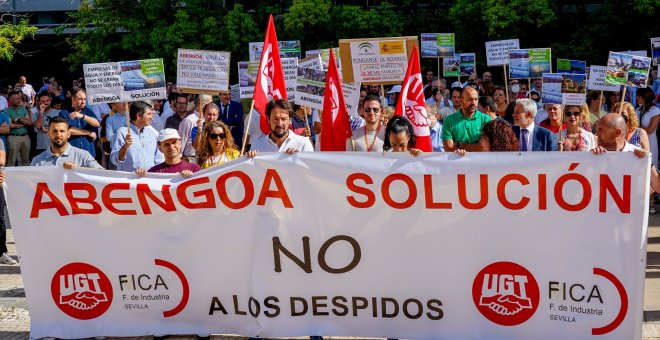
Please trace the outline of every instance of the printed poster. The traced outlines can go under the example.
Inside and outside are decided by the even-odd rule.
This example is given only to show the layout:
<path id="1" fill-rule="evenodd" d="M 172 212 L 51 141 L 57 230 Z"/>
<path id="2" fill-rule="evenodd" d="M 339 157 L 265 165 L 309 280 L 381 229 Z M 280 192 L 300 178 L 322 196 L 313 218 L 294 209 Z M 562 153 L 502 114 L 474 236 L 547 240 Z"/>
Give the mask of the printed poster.
<path id="1" fill-rule="evenodd" d="M 248 62 L 246 61 L 238 62 L 240 94 L 240 99 L 251 99 L 253 96 L 259 64 L 259 60 Z M 283 70 L 288 99 L 294 102 L 295 98 L 295 90 L 298 62 L 298 58 L 283 58 L 281 59 Z"/>
<path id="2" fill-rule="evenodd" d="M 586 95 L 587 83 L 585 74 L 553 73 L 545 73 L 542 77 L 543 82 L 541 98 L 541 102 L 545 104 L 581 105 L 586 102 Z"/>
<path id="3" fill-rule="evenodd" d="M 91 104 L 121 102 L 130 102 L 143 100 L 166 99 L 165 77 L 163 59 L 146 59 L 140 60 L 91 64 L 84 64 L 83 68 L 88 99 Z"/>
<path id="4" fill-rule="evenodd" d="M 551 48 L 542 48 L 540 49 L 524 49 L 510 50 L 509 61 L 509 78 L 514 79 L 536 78 L 540 78 L 543 73 L 551 73 L 552 69 L 551 60 Z"/>
<path id="5" fill-rule="evenodd" d="M 557 64 L 556 73 L 587 74 L 586 69 L 586 61 L 573 60 L 563 59 L 557 59 Z"/>
<path id="6" fill-rule="evenodd" d="M 505 65 L 509 64 L 509 51 L 513 49 L 520 49 L 519 39 L 510 39 L 508 40 L 491 41 L 485 43 L 486 47 L 487 66 L 496 66 Z"/>
<path id="7" fill-rule="evenodd" d="M 228 91 L 229 87 L 229 76 L 230 52 L 224 52 L 197 50 L 179 49 L 177 63 L 177 88 L 184 93 L 204 93 L 213 95 L 217 95 L 220 91 Z"/>
<path id="8" fill-rule="evenodd" d="M 634 55 L 615 52 L 610 52 L 607 66 L 606 83 L 613 85 L 625 85 L 637 87 L 646 87 L 651 63 L 651 58 Z"/>
<path id="9" fill-rule="evenodd" d="M 324 92 L 325 88 L 327 71 L 316 69 L 298 67 L 298 73 L 296 91 L 296 104 L 307 106 L 317 109 L 322 110 L 323 108 Z M 342 87 L 346 105 L 349 115 L 353 115 L 357 114 L 357 108 L 359 100 L 360 83 L 342 83 Z"/>
<path id="10" fill-rule="evenodd" d="M 593 65 L 589 68 L 590 70 L 588 80 L 588 90 L 605 91 L 620 91 L 620 85 L 610 85 L 606 83 L 605 79 L 607 71 L 607 66 L 602 66 Z"/>
<path id="11" fill-rule="evenodd" d="M 281 58 L 294 58 L 301 59 L 301 46 L 300 41 L 278 41 L 278 45 Z M 259 42 L 249 42 L 249 61 L 260 61 L 263 49 L 263 41 Z"/>
<path id="12" fill-rule="evenodd" d="M 376 40 L 354 41 L 350 41 L 350 48 L 353 70 L 354 81 L 363 83 L 366 82 L 377 83 L 382 82 L 403 81 L 407 68 L 408 61 L 407 57 L 406 40 L 402 39 L 394 40 Z"/>
<path id="13" fill-rule="evenodd" d="M 453 58 L 455 54 L 455 37 L 454 33 L 421 33 L 421 57 L 434 58 Z"/>

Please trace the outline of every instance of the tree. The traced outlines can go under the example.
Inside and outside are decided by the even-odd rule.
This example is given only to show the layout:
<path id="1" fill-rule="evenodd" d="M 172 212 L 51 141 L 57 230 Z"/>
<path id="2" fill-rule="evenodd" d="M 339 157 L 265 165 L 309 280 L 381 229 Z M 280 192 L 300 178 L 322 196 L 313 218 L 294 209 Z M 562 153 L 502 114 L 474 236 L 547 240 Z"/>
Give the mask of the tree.
<path id="1" fill-rule="evenodd" d="M 8 18 L 13 18 L 14 14 L 7 13 L 0 15 L 0 60 L 5 60 L 12 61 L 14 54 L 18 52 L 16 48 L 26 37 L 34 37 L 37 30 L 35 26 L 30 26 L 25 18 L 19 18 L 18 24 L 13 24 L 8 22 Z"/>

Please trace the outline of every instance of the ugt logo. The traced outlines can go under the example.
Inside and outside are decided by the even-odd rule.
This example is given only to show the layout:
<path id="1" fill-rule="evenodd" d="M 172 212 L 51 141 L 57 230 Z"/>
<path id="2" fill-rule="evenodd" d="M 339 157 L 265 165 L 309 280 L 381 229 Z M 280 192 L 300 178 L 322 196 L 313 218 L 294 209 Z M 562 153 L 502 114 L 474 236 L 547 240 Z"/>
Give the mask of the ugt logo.
<path id="1" fill-rule="evenodd" d="M 112 302 L 113 295 L 111 282 L 105 274 L 97 268 L 89 264 L 77 262 L 65 265 L 55 273 L 51 282 L 51 294 L 56 305 L 66 314 L 74 318 L 82 320 L 88 320 L 98 317 L 107 311 Z"/>
<path id="2" fill-rule="evenodd" d="M 539 299 L 539 289 L 536 280 L 528 270 L 518 264 L 510 262 L 497 262 L 487 266 L 478 273 L 473 283 L 472 294 L 475 305 L 484 317 L 497 324 L 505 326 L 511 326 L 520 324 L 532 317 L 538 307 Z"/>

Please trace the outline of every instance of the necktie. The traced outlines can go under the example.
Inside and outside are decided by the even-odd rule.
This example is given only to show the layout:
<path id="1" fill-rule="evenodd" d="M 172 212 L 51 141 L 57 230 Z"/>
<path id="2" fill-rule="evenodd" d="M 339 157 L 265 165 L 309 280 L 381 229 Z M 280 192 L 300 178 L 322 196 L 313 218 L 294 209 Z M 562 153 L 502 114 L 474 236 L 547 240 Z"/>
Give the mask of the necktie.
<path id="1" fill-rule="evenodd" d="M 528 151 L 527 134 L 528 136 L 529 131 L 526 129 L 521 129 L 521 133 L 520 148 L 521 151 Z"/>
<path id="2" fill-rule="evenodd" d="M 228 105 L 226 104 L 221 105 L 223 106 L 224 115 L 225 115 L 227 121 L 229 119 L 228 114 Z"/>

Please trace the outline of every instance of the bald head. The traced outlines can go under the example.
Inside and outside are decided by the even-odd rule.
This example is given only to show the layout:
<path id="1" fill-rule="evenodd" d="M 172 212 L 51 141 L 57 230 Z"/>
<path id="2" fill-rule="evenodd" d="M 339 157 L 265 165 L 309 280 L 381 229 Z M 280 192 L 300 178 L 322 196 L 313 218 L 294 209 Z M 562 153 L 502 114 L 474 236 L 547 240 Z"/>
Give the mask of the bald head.
<path id="1" fill-rule="evenodd" d="M 609 127 L 623 131 L 627 131 L 627 126 L 625 120 L 620 114 L 616 113 L 609 113 L 602 118 L 601 123 Z"/>
<path id="2" fill-rule="evenodd" d="M 471 117 L 476 113 L 478 100 L 478 92 L 473 87 L 468 87 L 463 90 L 462 95 L 462 103 L 461 110 L 463 115 L 467 117 Z"/>
<path id="3" fill-rule="evenodd" d="M 598 138 L 598 144 L 602 147 L 609 151 L 618 151 L 622 149 L 626 142 L 625 138 L 627 134 L 627 126 L 625 121 L 622 116 L 617 113 L 610 113 L 599 119 L 596 129 L 596 134 Z"/>

